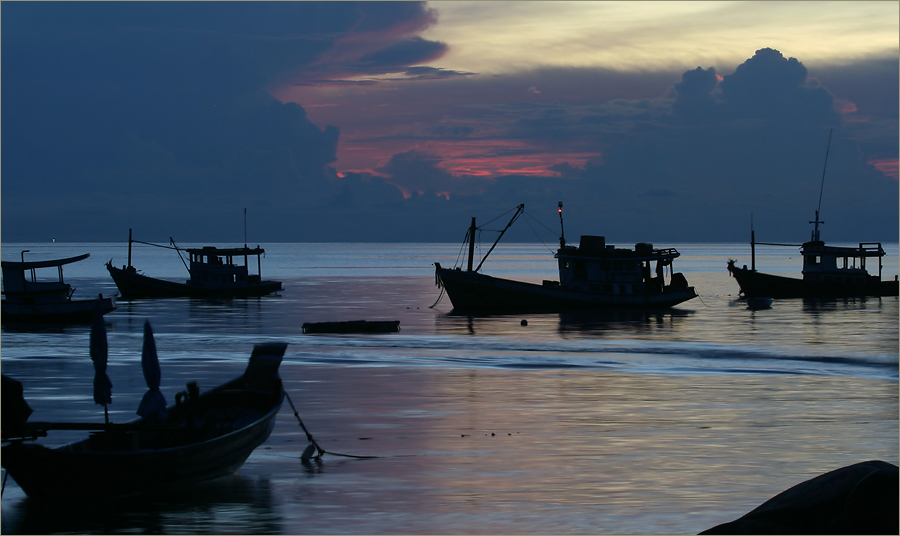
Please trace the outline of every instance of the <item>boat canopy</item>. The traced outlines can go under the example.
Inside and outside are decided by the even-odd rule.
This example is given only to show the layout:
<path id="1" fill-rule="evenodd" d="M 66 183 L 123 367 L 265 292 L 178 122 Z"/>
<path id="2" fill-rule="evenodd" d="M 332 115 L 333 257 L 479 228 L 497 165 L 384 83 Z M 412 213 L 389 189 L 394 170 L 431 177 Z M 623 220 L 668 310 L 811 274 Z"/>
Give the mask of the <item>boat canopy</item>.
<path id="1" fill-rule="evenodd" d="M 1 265 L 3 269 L 18 270 L 25 270 L 41 268 L 61 266 L 83 260 L 89 257 L 89 253 L 77 256 L 61 259 L 38 261 L 2 261 Z"/>

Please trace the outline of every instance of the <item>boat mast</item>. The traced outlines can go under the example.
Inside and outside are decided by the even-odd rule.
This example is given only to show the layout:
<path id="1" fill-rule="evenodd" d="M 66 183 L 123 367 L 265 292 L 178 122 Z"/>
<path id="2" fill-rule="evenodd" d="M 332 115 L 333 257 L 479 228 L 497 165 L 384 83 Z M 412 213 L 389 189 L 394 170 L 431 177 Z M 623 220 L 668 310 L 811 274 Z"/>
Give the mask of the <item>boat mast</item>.
<path id="1" fill-rule="evenodd" d="M 128 256 L 127 261 L 128 267 L 131 267 L 132 263 L 132 228 L 129 228 L 128 252 Z"/>
<path id="2" fill-rule="evenodd" d="M 814 223 L 814 230 L 812 236 L 812 241 L 820 241 L 819 229 L 818 228 L 820 223 L 826 223 L 819 220 L 819 215 L 824 187 L 825 173 L 827 166 L 828 155 L 830 150 L 830 142 L 832 137 L 833 129 L 829 130 L 829 137 L 826 152 L 820 188 L 820 194 L 817 208 L 815 212 L 815 220 L 808 223 Z"/>
<path id="3" fill-rule="evenodd" d="M 469 244 L 468 258 L 467 271 L 471 272 L 473 271 L 474 241 L 474 237 L 476 229 L 476 218 L 472 216 L 470 228 L 468 232 Z"/>
<path id="4" fill-rule="evenodd" d="M 563 205 L 562 201 L 558 201 L 558 212 L 560 220 L 561 231 L 560 240 L 560 247 L 563 248 L 565 247 L 564 229 L 563 220 L 562 209 Z"/>
<path id="5" fill-rule="evenodd" d="M 753 215 L 751 212 L 751 270 L 755 272 L 755 233 L 753 225 Z"/>

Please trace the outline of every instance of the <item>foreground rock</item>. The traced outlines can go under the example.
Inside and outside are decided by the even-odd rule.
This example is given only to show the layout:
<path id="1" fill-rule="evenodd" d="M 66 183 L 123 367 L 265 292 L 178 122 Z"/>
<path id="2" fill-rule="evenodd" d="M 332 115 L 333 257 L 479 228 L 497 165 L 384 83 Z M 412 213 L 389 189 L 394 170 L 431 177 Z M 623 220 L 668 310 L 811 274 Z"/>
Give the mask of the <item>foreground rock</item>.
<path id="1" fill-rule="evenodd" d="M 736 520 L 716 526 L 699 534 L 900 534 L 900 480 L 897 466 L 883 461 L 867 461 L 838 469 L 801 483 L 777 495 L 750 512 Z"/>

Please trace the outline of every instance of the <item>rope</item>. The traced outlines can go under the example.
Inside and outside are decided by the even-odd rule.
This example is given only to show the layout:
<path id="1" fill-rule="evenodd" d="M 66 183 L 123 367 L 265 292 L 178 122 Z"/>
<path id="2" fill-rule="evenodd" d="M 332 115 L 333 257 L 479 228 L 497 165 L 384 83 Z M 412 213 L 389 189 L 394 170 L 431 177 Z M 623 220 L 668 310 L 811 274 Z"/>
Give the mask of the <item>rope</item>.
<path id="1" fill-rule="evenodd" d="M 0 496 L 1 498 L 4 490 L 5 492 L 5 488 L 8 476 L 9 476 L 9 472 L 7 471 L 4 476 L 3 479 L 2 483 L 2 487 L 0 487 Z"/>
<path id="2" fill-rule="evenodd" d="M 336 456 L 361 459 L 368 459 L 379 458 L 379 456 L 365 456 L 344 454 L 326 451 L 319 446 L 302 421 L 287 391 L 283 391 L 301 427 L 305 433 L 309 441 L 318 453 L 312 458 L 316 459 L 320 459 L 323 454 L 330 454 Z"/>

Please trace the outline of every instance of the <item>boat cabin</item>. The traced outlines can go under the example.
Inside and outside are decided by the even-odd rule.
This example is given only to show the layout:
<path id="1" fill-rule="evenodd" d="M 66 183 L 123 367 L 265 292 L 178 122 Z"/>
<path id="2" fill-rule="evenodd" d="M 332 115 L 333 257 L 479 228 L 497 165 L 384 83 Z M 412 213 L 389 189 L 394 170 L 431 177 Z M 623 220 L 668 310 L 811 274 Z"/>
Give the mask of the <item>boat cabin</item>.
<path id="1" fill-rule="evenodd" d="M 89 258 L 90 254 L 84 254 L 74 257 L 60 259 L 40 261 L 3 261 L 0 265 L 3 281 L 3 293 L 9 301 L 26 304 L 59 303 L 69 301 L 75 289 L 64 281 L 62 266 Z M 53 275 L 48 276 L 51 280 L 39 281 L 36 270 L 43 268 L 56 269 L 41 271 L 46 278 L 46 272 L 55 272 L 56 280 L 52 280 Z"/>
<path id="2" fill-rule="evenodd" d="M 672 273 L 672 260 L 681 255 L 674 248 L 656 249 L 649 243 L 637 243 L 634 249 L 622 249 L 605 243 L 605 237 L 599 236 L 582 235 L 578 247 L 563 245 L 555 255 L 558 259 L 560 280 L 558 286 L 574 290 L 615 294 L 646 294 L 661 293 L 671 286 L 681 288 L 688 287 L 687 282 L 682 273 Z M 665 281 L 666 266 L 669 273 L 669 285 Z M 552 286 L 554 282 L 544 282 L 545 286 Z"/>
<path id="3" fill-rule="evenodd" d="M 858 285 L 864 285 L 870 276 L 866 268 L 866 258 L 878 258 L 878 279 L 880 280 L 882 273 L 881 257 L 886 255 L 880 243 L 859 243 L 858 247 L 825 246 L 824 241 L 811 241 L 803 244 L 801 251 L 803 262 L 802 272 L 804 281 L 829 284 Z"/>
<path id="4" fill-rule="evenodd" d="M 261 248 L 218 248 L 211 246 L 206 246 L 202 248 L 190 248 L 185 250 L 189 253 L 190 262 L 189 271 L 191 276 L 190 284 L 207 287 L 222 287 L 237 286 L 241 287 L 260 283 L 261 277 L 261 265 L 260 256 L 266 251 Z M 250 274 L 248 268 L 248 260 L 250 256 L 257 256 L 257 274 Z M 243 258 L 243 264 L 236 264 L 234 260 Z"/>

